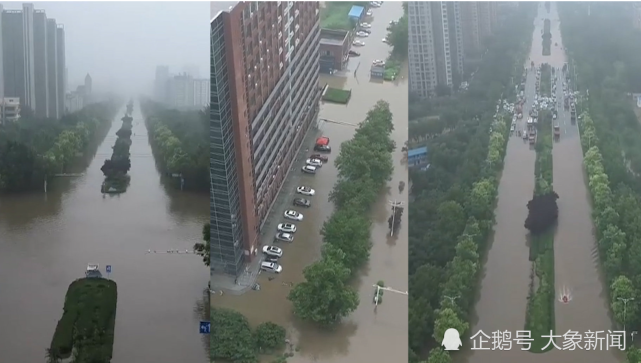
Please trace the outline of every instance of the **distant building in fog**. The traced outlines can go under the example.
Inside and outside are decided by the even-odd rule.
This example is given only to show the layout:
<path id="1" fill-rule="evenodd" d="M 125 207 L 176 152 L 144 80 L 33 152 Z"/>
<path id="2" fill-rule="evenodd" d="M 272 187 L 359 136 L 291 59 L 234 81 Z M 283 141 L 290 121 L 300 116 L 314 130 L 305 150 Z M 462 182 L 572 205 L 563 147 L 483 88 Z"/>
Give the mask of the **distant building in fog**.
<path id="1" fill-rule="evenodd" d="M 31 109 L 39 117 L 60 118 L 64 109 L 65 87 L 63 80 L 65 72 L 65 39 L 64 28 L 53 19 L 48 19 L 43 10 L 35 10 L 32 4 L 22 4 L 22 10 L 4 10 L 0 4 L 0 38 L 1 42 L 0 55 L 0 100 L 19 98 L 19 107 Z"/>
<path id="2" fill-rule="evenodd" d="M 210 96 L 209 79 L 199 79 L 188 73 L 184 73 L 172 76 L 169 74 L 169 70 L 167 66 L 158 66 L 156 70 L 156 77 L 154 83 L 154 97 L 156 101 L 178 109 L 185 108 L 201 108 L 208 105 Z"/>
<path id="3" fill-rule="evenodd" d="M 633 4 L 633 15 L 632 13 L 633 19 L 633 25 L 635 29 L 641 29 L 641 2 L 636 2 L 634 3 Z"/>

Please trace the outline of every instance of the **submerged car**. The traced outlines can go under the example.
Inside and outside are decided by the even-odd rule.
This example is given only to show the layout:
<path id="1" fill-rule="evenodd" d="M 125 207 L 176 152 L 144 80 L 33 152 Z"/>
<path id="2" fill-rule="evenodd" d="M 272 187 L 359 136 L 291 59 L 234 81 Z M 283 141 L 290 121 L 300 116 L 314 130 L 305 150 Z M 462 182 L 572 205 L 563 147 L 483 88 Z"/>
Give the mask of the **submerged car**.
<path id="1" fill-rule="evenodd" d="M 315 174 L 317 169 L 317 167 L 309 165 L 306 165 L 301 168 L 301 169 L 304 173 L 313 174 Z"/>
<path id="2" fill-rule="evenodd" d="M 301 198 L 295 198 L 293 202 L 294 205 L 296 206 L 309 207 L 311 206 L 311 202 L 307 199 Z"/>
<path id="3" fill-rule="evenodd" d="M 306 165 L 313 166 L 317 168 L 320 167 L 322 167 L 323 163 L 322 160 L 318 159 L 311 158 L 306 160 Z"/>
<path id="4" fill-rule="evenodd" d="M 277 225 L 277 231 L 281 232 L 290 233 L 295 233 L 297 229 L 296 230 L 296 225 L 295 225 L 291 223 L 282 223 Z"/>
<path id="5" fill-rule="evenodd" d="M 293 242 L 294 238 L 295 237 L 291 234 L 281 232 L 276 234 L 275 239 L 279 241 L 288 242 Z"/>
<path id="6" fill-rule="evenodd" d="M 297 193 L 308 196 L 314 196 L 315 194 L 315 190 L 311 188 L 304 186 L 298 186 L 296 192 L 297 190 Z"/>
<path id="7" fill-rule="evenodd" d="M 316 159 L 320 160 L 325 163 L 328 162 L 328 156 L 320 154 L 313 154 L 308 157 L 312 159 Z"/>
<path id="8" fill-rule="evenodd" d="M 298 221 L 302 221 L 304 217 L 302 214 L 296 211 L 292 210 L 288 210 L 284 212 L 284 218 L 291 220 Z"/>
<path id="9" fill-rule="evenodd" d="M 282 266 L 274 262 L 262 262 L 261 265 L 261 270 L 268 271 L 266 272 L 280 273 L 282 270 Z"/>
<path id="10" fill-rule="evenodd" d="M 278 258 L 282 257 L 283 253 L 282 249 L 278 247 L 274 246 L 264 246 L 262 250 L 264 254 L 271 256 L 278 257 Z"/>

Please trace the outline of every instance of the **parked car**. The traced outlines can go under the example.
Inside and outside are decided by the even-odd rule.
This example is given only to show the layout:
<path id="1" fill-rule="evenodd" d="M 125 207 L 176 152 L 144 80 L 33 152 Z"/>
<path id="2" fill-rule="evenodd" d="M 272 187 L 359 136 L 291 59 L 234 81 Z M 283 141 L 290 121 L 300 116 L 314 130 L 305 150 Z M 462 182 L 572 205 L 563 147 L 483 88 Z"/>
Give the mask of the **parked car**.
<path id="1" fill-rule="evenodd" d="M 328 162 L 328 156 L 320 154 L 313 154 L 309 156 L 312 159 L 316 159 L 320 160 L 325 163 Z"/>
<path id="2" fill-rule="evenodd" d="M 279 260 L 279 258 L 278 257 L 265 255 L 264 257 L 264 261 L 269 262 L 277 263 Z"/>
<path id="3" fill-rule="evenodd" d="M 300 186 L 298 187 L 297 188 L 297 193 L 308 196 L 314 196 L 315 194 L 315 190 L 311 188 L 304 186 Z"/>
<path id="4" fill-rule="evenodd" d="M 362 38 L 370 36 L 368 35 L 370 34 L 362 31 L 358 31 L 356 34 L 357 37 L 362 37 Z"/>
<path id="5" fill-rule="evenodd" d="M 284 213 L 284 218 L 291 220 L 298 221 L 302 221 L 304 217 L 302 214 L 296 211 L 292 210 L 286 210 Z"/>
<path id="6" fill-rule="evenodd" d="M 386 44 L 390 44 L 390 41 L 386 38 L 384 38 L 383 37 L 382 42 Z"/>
<path id="7" fill-rule="evenodd" d="M 331 152 L 331 147 L 328 145 L 315 145 L 314 149 L 315 151 L 324 152 Z"/>
<path id="8" fill-rule="evenodd" d="M 359 28 L 358 27 L 357 32 L 364 32 L 370 35 L 371 35 L 371 30 L 366 28 Z"/>
<path id="9" fill-rule="evenodd" d="M 354 40 L 352 44 L 354 46 L 364 46 L 365 44 L 365 42 L 358 40 Z"/>
<path id="10" fill-rule="evenodd" d="M 275 235 L 275 239 L 279 241 L 288 242 L 293 242 L 294 238 L 294 237 L 292 234 L 280 232 Z"/>
<path id="11" fill-rule="evenodd" d="M 296 232 L 296 225 L 295 225 L 291 223 L 280 223 L 282 224 L 278 224 L 277 229 L 279 232 L 283 232 L 292 234 Z"/>
<path id="12" fill-rule="evenodd" d="M 322 167 L 323 163 L 320 159 L 317 159 L 311 158 L 306 160 L 306 165 L 313 166 L 317 168 Z"/>
<path id="13" fill-rule="evenodd" d="M 372 27 L 371 24 L 370 24 L 366 22 L 362 22 L 364 23 L 360 23 L 359 26 L 362 28 L 370 28 Z"/>
<path id="14" fill-rule="evenodd" d="M 311 202 L 307 199 L 303 198 L 295 198 L 293 202 L 294 205 L 296 206 L 309 207 L 311 206 Z"/>
<path id="15" fill-rule="evenodd" d="M 355 57 L 360 56 L 360 53 L 352 50 L 349 50 L 348 54 L 349 56 L 353 56 Z"/>
<path id="16" fill-rule="evenodd" d="M 282 249 L 278 247 L 274 246 L 263 246 L 263 248 L 262 250 L 265 255 L 273 256 L 278 258 L 282 257 L 283 253 Z"/>
<path id="17" fill-rule="evenodd" d="M 366 16 L 372 16 L 373 14 L 374 13 L 370 10 L 369 10 L 366 12 Z"/>
<path id="18" fill-rule="evenodd" d="M 266 272 L 278 273 L 282 272 L 282 266 L 274 262 L 262 262 L 261 265 L 261 270 L 268 271 Z"/>
<path id="19" fill-rule="evenodd" d="M 306 165 L 301 168 L 301 169 L 304 173 L 313 174 L 315 174 L 317 169 L 315 166 L 307 165 Z"/>

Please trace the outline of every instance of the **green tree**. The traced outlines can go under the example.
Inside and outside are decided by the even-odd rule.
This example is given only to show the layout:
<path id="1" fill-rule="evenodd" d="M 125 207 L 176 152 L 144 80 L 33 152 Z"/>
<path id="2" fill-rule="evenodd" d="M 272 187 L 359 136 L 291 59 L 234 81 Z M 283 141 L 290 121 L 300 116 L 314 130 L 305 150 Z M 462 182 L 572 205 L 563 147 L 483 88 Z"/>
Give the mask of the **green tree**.
<path id="1" fill-rule="evenodd" d="M 635 300 L 638 298 L 638 294 L 631 280 L 624 276 L 618 276 L 613 282 L 610 287 L 612 299 L 611 305 L 615 318 L 619 323 L 624 324 L 638 322 L 639 318 L 639 313 L 638 302 Z"/>
<path id="2" fill-rule="evenodd" d="M 193 249 L 203 258 L 203 262 L 206 266 L 210 266 L 210 233 L 211 229 L 210 227 L 210 223 L 207 223 L 203 226 L 202 233 L 203 242 L 195 243 Z"/>
<path id="3" fill-rule="evenodd" d="M 434 339 L 440 344 L 442 343 L 444 335 L 446 330 L 451 328 L 456 329 L 462 336 L 466 332 L 469 327 L 468 323 L 461 320 L 452 309 L 447 308 L 441 310 L 438 314 L 434 324 Z"/>
<path id="4" fill-rule="evenodd" d="M 356 309 L 359 302 L 358 294 L 346 283 L 352 271 L 340 262 L 332 259 L 323 259 L 305 268 L 303 273 L 305 281 L 295 286 L 290 292 L 288 298 L 294 304 L 294 313 L 302 319 L 311 321 L 321 325 L 331 325 L 337 323 L 344 317 Z"/>
<path id="5" fill-rule="evenodd" d="M 321 233 L 325 242 L 341 249 L 345 254 L 344 260 L 340 261 L 346 266 L 350 266 L 352 271 L 363 266 L 369 259 L 369 254 L 371 246 L 370 231 L 371 222 L 361 213 L 354 209 L 348 208 L 337 210 L 323 226 Z"/>
<path id="6" fill-rule="evenodd" d="M 434 348 L 429 352 L 428 359 L 426 363 L 450 363 L 453 361 L 452 360 L 448 352 L 445 351 L 441 348 Z"/>
<path id="7" fill-rule="evenodd" d="M 274 351 L 282 348 L 285 346 L 286 332 L 285 328 L 271 322 L 266 322 L 257 326 L 253 333 L 256 346 L 260 352 L 265 352 Z"/>
<path id="8" fill-rule="evenodd" d="M 225 309 L 216 308 L 211 311 L 210 319 L 212 328 L 210 335 L 210 340 L 216 344 L 211 344 L 211 358 L 215 360 L 226 360 L 239 363 L 257 363 L 257 359 L 255 349 L 255 344 L 249 323 L 243 315 L 236 311 Z"/>

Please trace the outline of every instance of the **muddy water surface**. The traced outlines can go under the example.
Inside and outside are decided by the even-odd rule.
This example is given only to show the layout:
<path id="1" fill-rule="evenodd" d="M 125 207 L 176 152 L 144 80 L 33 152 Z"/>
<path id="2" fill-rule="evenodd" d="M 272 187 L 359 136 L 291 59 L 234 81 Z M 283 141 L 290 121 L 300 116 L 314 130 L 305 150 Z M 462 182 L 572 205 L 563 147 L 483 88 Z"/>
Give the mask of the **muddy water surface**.
<path id="1" fill-rule="evenodd" d="M 373 60 L 386 58 L 391 48 L 381 41 L 387 34 L 386 28 L 391 20 L 396 20 L 402 16 L 402 3 L 386 2 L 380 9 L 374 9 L 371 37 L 364 39 L 366 45 L 358 49 L 362 56 L 350 60 L 349 70 L 340 76 L 322 77 L 321 83 L 353 90 L 349 105 L 322 104 L 319 118 L 329 120 L 320 122 L 318 131 L 310 130 L 309 149 L 313 146 L 314 137 L 321 134 L 330 137 L 334 151 L 330 156 L 330 161 L 314 176 L 301 176 L 297 169 L 304 160 L 306 146 L 283 189 L 286 202 L 273 207 L 280 211 L 291 208 L 292 190 L 298 185 L 307 185 L 317 190 L 310 209 L 299 210 L 305 215 L 304 221 L 299 223 L 295 243 L 283 247 L 285 253 L 282 259 L 283 273 L 271 281 L 264 274 L 259 277 L 261 291 L 250 291 L 241 296 L 224 295 L 212 298 L 212 305 L 237 309 L 247 316 L 252 324 L 271 321 L 285 326 L 291 339 L 301 350 L 287 362 L 302 363 L 319 361 L 335 363 L 407 361 L 407 298 L 403 295 L 386 292 L 384 301 L 375 314 L 372 300 L 374 289 L 372 285 L 381 280 L 394 289 L 407 291 L 407 223 L 405 213 L 399 237 L 388 238 L 387 219 L 391 213 L 388 200 L 407 201 L 406 191 L 400 196 L 397 187 L 400 180 L 407 182 L 407 168 L 401 164 L 401 147 L 407 136 L 407 85 L 404 79 L 397 82 L 370 82 L 369 69 Z M 367 112 L 380 98 L 390 103 L 396 129 L 393 135 L 398 147 L 394 155 L 395 171 L 389 192 L 382 196 L 373 214 L 373 246 L 369 265 L 359 276 L 356 284 L 361 300 L 360 307 L 333 332 L 324 332 L 296 321 L 292 315 L 290 302 L 286 298 L 290 289 L 287 283 L 303 281 L 302 269 L 320 257 L 321 238 L 319 231 L 323 222 L 332 214 L 333 206 L 327 199 L 336 179 L 337 172 L 333 164 L 340 143 L 351 139 L 357 124 L 365 118 Z"/>
<path id="2" fill-rule="evenodd" d="M 105 158 L 110 157 L 116 131 L 120 128 L 123 111 L 119 112 L 105 140 L 98 148 L 97 154 L 82 177 L 56 180 L 50 184 L 46 195 L 40 191 L 29 194 L 0 197 L 0 290 L 0 355 L 3 361 L 26 363 L 44 362 L 44 352 L 50 343 L 57 321 L 61 316 L 66 290 L 72 281 L 83 276 L 87 263 L 99 263 L 104 274 L 105 264 L 114 266 L 110 277 L 118 283 L 118 299 L 113 363 L 138 362 L 206 362 L 208 358 L 199 334 L 198 322 L 202 318 L 194 311 L 198 307 L 202 308 L 203 290 L 207 286 L 208 270 L 195 255 L 144 254 L 148 250 L 190 249 L 201 236 L 201 228 L 209 216 L 207 195 L 194 195 L 165 188 L 160 182 L 137 103 L 134 108 L 131 184 L 127 192 L 119 197 L 103 197 L 100 193 L 100 186 L 104 178 L 100 169 Z"/>

